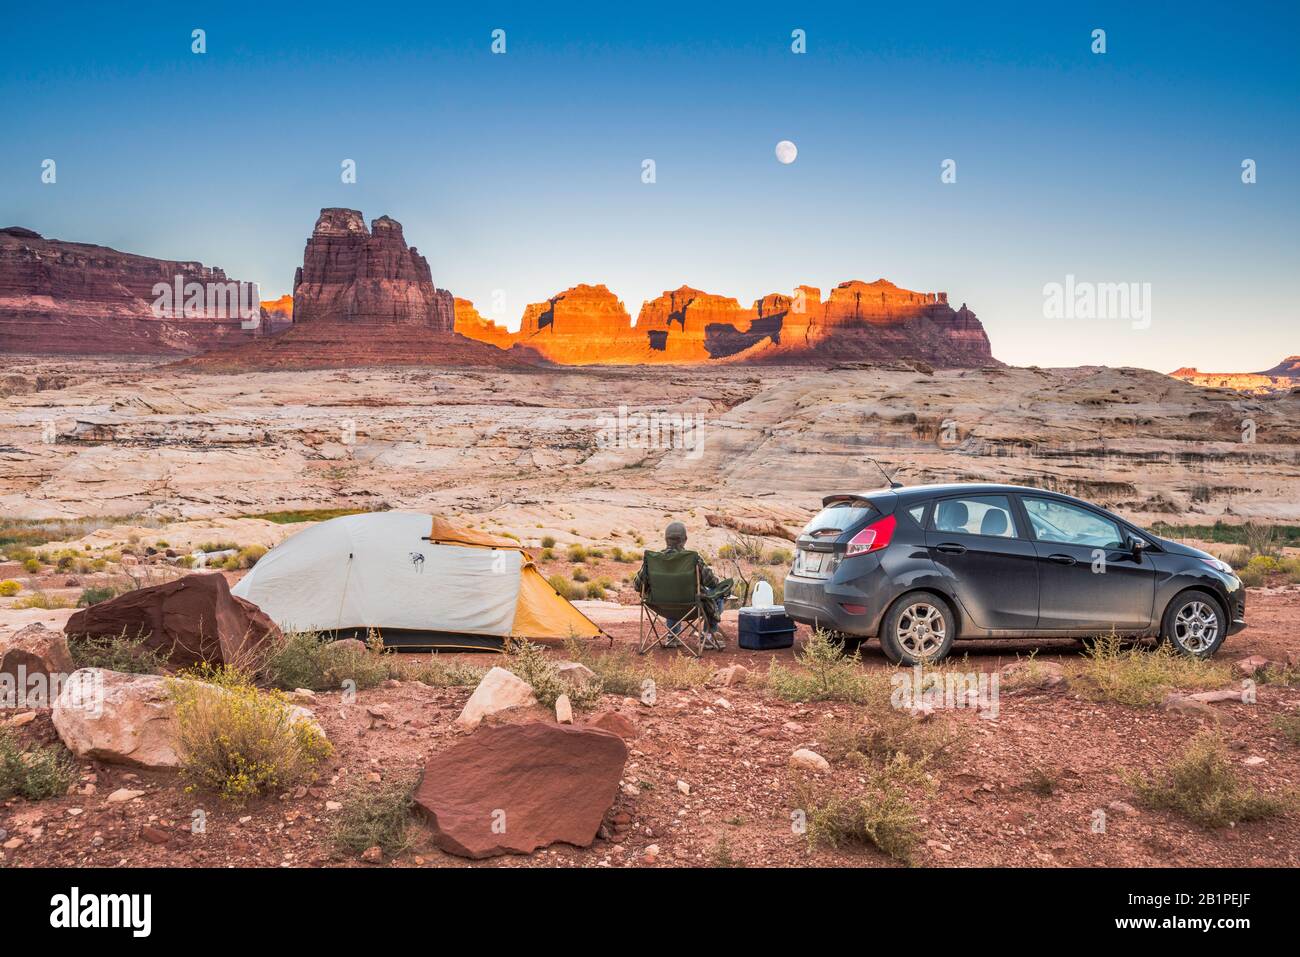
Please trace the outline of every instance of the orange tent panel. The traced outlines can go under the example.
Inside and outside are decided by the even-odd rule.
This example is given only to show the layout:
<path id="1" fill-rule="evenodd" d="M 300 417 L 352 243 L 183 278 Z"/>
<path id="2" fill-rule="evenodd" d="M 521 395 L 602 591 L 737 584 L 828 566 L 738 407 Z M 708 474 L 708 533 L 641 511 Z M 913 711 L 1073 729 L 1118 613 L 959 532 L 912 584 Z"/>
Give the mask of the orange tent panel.
<path id="1" fill-rule="evenodd" d="M 592 638 L 601 634 L 600 629 L 568 600 L 559 595 L 532 562 L 526 562 L 521 570 L 519 595 L 516 613 L 511 632 L 511 637 L 562 641 L 570 637 Z"/>

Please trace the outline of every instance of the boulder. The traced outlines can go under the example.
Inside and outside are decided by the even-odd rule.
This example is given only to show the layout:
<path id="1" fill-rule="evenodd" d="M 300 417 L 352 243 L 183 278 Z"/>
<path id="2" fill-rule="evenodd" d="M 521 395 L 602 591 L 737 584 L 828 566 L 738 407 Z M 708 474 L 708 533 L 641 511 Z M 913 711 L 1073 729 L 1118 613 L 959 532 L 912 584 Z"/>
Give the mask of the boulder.
<path id="1" fill-rule="evenodd" d="M 477 859 L 509 853 L 526 854 L 559 841 L 585 848 L 591 844 L 615 799 L 628 752 L 620 736 L 588 727 L 573 727 L 545 722 L 485 726 L 428 760 L 414 794 L 415 805 L 429 818 L 435 844 L 449 853 Z"/>
<path id="2" fill-rule="evenodd" d="M 183 668 L 199 663 L 232 664 L 249 659 L 261 645 L 280 636 L 280 630 L 255 604 L 232 595 L 221 573 L 193 574 L 165 584 L 138 589 L 79 611 L 70 617 L 63 631 L 70 637 L 143 637 L 141 648 L 154 651 L 172 665 Z"/>
<path id="3" fill-rule="evenodd" d="M 50 707 L 57 692 L 57 685 L 76 670 L 64 635 L 34 623 L 5 638 L 0 638 L 0 677 L 0 703 L 0 707 Z"/>
<path id="4" fill-rule="evenodd" d="M 463 729 L 471 730 L 477 727 L 484 717 L 515 707 L 536 705 L 537 701 L 531 686 L 508 670 L 498 666 L 490 669 L 473 692 L 455 723 Z"/>
<path id="5" fill-rule="evenodd" d="M 52 720 L 61 741 L 78 757 L 145 768 L 178 768 L 176 712 L 169 691 L 167 678 L 155 675 L 128 674 L 95 668 L 86 668 L 75 672 L 63 685 L 53 707 Z M 312 713 L 302 707 L 289 705 L 290 721 L 309 723 L 324 736 Z M 213 694 L 225 694 L 224 688 L 208 685 Z"/>
<path id="6" fill-rule="evenodd" d="M 791 767 L 813 771 L 827 771 L 830 767 L 829 762 L 821 755 L 809 749 L 798 749 L 790 756 L 789 763 Z"/>

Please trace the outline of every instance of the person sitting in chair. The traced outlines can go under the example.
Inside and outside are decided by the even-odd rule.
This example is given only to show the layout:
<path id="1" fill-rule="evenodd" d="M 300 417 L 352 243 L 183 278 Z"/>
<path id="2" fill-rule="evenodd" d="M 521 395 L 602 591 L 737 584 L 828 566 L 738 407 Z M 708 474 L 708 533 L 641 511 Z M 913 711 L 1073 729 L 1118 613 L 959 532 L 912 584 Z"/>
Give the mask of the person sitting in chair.
<path id="1" fill-rule="evenodd" d="M 706 624 L 704 647 L 711 650 L 722 650 L 724 639 L 719 626 L 726 595 L 712 597 L 706 596 L 702 603 Z M 666 553 L 684 552 L 688 533 L 683 523 L 675 521 L 669 524 L 665 531 Z M 708 564 L 697 554 L 700 586 L 704 593 L 712 592 L 722 584 Z M 647 571 L 644 561 L 634 580 L 634 586 L 639 592 L 643 592 L 647 579 Z M 680 643 L 671 637 L 663 643 L 665 647 L 673 647 Z M 670 629 L 676 629 L 677 621 L 669 621 Z"/>

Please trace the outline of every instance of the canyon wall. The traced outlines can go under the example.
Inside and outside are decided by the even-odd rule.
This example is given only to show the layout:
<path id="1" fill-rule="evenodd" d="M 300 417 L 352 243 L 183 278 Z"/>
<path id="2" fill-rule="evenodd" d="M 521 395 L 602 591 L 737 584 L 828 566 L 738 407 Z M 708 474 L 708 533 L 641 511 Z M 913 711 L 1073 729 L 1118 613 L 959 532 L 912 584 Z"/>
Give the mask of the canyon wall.
<path id="1" fill-rule="evenodd" d="M 249 309 L 258 309 L 255 287 L 228 278 L 222 270 L 191 261 L 169 261 L 120 252 L 106 247 L 48 239 L 22 226 L 0 229 L 0 353 L 158 355 L 183 355 L 259 338 L 268 332 L 262 324 L 240 319 L 239 297 L 244 294 Z M 157 309 L 156 285 L 164 284 L 174 291 L 178 280 L 183 294 Z M 185 289 L 199 283 L 206 293 L 193 301 Z"/>
<path id="2" fill-rule="evenodd" d="M 1201 372 L 1193 367 L 1182 367 L 1170 373 L 1171 377 L 1203 387 L 1220 388 L 1260 395 L 1289 391 L 1300 387 L 1300 355 L 1287 357 L 1275 367 L 1261 372 L 1236 373 L 1230 372 Z"/>

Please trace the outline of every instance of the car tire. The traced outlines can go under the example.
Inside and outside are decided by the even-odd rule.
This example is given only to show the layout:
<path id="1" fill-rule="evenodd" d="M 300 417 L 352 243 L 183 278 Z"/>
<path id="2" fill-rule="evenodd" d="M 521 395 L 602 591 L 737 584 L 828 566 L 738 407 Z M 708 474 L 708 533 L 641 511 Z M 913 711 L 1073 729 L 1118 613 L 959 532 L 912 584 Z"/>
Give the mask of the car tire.
<path id="1" fill-rule="evenodd" d="M 1208 658 L 1216 652 L 1226 638 L 1227 628 L 1226 616 L 1218 600 L 1211 593 L 1198 589 L 1193 589 L 1178 594 L 1165 610 L 1161 627 L 1161 639 L 1182 655 L 1197 658 Z"/>
<path id="2" fill-rule="evenodd" d="M 887 657 L 895 663 L 910 666 L 926 663 L 933 664 L 943 660 L 950 652 L 956 636 L 956 618 L 949 604 L 943 599 L 929 592 L 912 592 L 897 599 L 889 608 L 882 621 L 880 636 L 881 647 Z"/>

